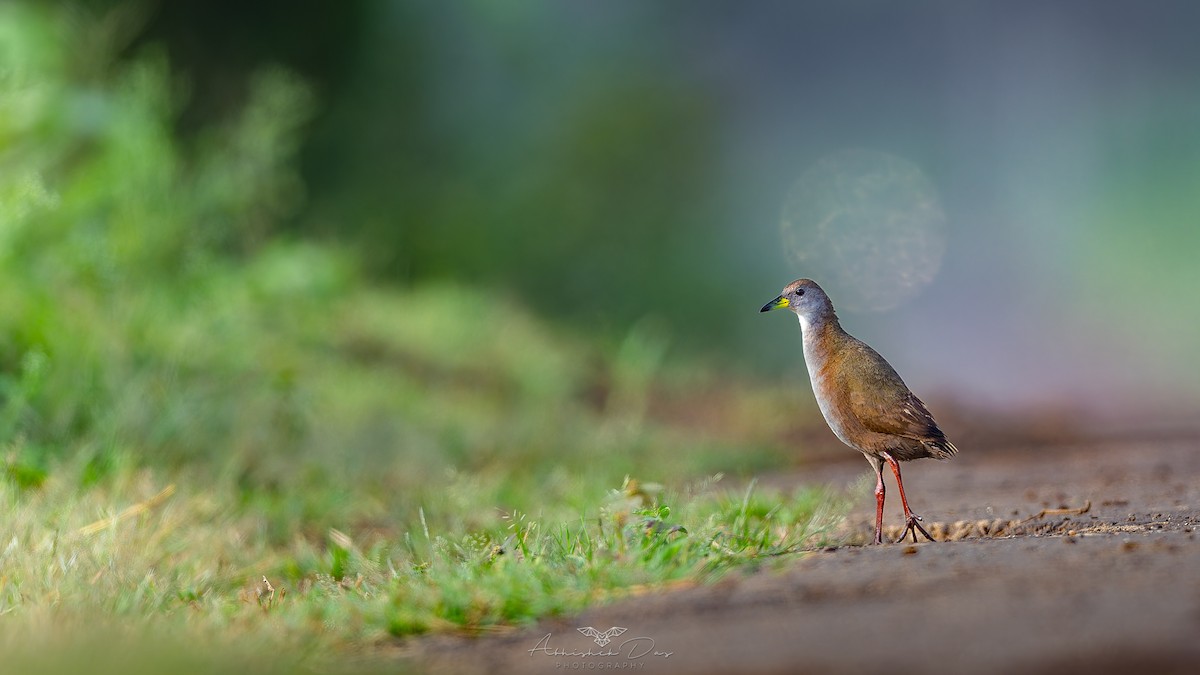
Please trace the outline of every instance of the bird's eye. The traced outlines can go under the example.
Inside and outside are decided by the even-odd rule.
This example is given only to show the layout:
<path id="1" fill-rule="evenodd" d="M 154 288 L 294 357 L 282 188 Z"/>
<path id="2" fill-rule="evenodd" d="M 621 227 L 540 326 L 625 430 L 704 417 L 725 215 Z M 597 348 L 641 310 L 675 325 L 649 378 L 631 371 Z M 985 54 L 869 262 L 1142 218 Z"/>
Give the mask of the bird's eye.
<path id="1" fill-rule="evenodd" d="M 797 289 L 795 293 L 797 297 L 803 296 L 804 294 L 804 289 Z"/>

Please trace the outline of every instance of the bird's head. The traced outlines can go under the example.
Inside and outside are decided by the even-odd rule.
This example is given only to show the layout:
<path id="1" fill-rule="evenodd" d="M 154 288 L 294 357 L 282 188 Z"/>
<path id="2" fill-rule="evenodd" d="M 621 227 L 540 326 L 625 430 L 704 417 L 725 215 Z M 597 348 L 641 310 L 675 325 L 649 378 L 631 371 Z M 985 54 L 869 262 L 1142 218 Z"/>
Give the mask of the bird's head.
<path id="1" fill-rule="evenodd" d="M 822 288 L 814 281 L 810 279 L 799 279 L 787 285 L 779 296 L 762 306 L 761 313 L 782 308 L 790 310 L 800 318 L 802 324 L 806 324 L 817 318 L 823 318 L 834 314 L 832 303 Z"/>

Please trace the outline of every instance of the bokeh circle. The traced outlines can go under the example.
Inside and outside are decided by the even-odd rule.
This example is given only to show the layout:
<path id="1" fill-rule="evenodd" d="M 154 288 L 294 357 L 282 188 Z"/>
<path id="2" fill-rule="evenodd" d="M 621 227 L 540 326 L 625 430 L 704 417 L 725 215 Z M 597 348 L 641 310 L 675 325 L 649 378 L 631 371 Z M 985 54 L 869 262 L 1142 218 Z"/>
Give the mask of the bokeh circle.
<path id="1" fill-rule="evenodd" d="M 820 160 L 797 180 L 788 194 L 782 211 L 781 234 L 786 254 L 797 275 L 812 278 L 829 289 L 839 307 L 854 311 L 880 311 L 890 309 L 914 298 L 937 276 L 946 247 L 946 218 L 933 184 L 915 164 L 896 156 L 877 151 L 855 149 L 836 152 Z"/>

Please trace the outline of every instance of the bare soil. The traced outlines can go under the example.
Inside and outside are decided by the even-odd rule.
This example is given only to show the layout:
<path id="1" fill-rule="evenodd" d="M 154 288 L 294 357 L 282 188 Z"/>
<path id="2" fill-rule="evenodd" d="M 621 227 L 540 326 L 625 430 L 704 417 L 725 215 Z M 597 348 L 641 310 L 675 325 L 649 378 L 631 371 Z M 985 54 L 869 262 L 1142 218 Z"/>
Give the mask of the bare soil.
<path id="1" fill-rule="evenodd" d="M 543 673 L 608 670 L 654 673 L 1042 673 L 1200 673 L 1200 441 L 1125 441 L 973 452 L 969 448 L 948 463 L 926 460 L 903 464 L 908 499 L 940 542 L 853 546 L 800 554 L 776 567 L 729 576 L 716 583 L 641 595 L 511 634 L 475 638 L 440 636 L 405 643 L 405 660 L 422 670 L 462 673 Z M 855 486 L 863 494 L 848 523 L 853 541 L 868 541 L 874 516 L 873 480 L 862 480 L 871 471 L 857 453 L 846 450 L 847 460 L 764 481 L 785 487 L 805 482 Z M 899 532 L 899 496 L 889 478 L 887 518 L 893 538 Z M 576 629 L 591 626 L 602 632 L 614 627 L 627 629 L 604 646 Z"/>

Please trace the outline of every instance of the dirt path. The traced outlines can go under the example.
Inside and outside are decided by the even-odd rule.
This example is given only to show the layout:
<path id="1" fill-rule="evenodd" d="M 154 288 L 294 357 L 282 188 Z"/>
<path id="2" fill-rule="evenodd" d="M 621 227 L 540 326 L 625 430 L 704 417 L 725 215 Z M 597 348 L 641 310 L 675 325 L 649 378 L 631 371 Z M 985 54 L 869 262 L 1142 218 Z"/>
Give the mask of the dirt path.
<path id="1" fill-rule="evenodd" d="M 716 584 L 632 598 L 511 635 L 478 639 L 434 637 L 405 648 L 420 666 L 435 672 L 542 673 L 607 670 L 644 672 L 747 673 L 941 673 L 1200 672 L 1200 457 L 1200 442 L 1128 442 L 1070 447 L 1045 447 L 975 455 L 967 451 L 953 461 L 904 464 L 906 486 L 913 508 L 940 532 L 965 538 L 947 542 L 843 548 L 802 555 L 779 570 L 731 576 Z M 858 461 L 826 466 L 794 476 L 772 476 L 771 482 L 790 486 L 802 481 L 841 484 L 860 482 L 867 463 Z M 849 523 L 856 533 L 866 536 L 874 513 L 869 485 Z M 604 647 L 575 629 L 585 626 L 627 628 Z M 1027 519 L 1045 509 L 1078 507 L 1091 504 L 1088 513 Z M 899 522 L 895 489 L 889 482 L 888 522 Z M 979 535 L 1000 522 L 1002 536 Z"/>

